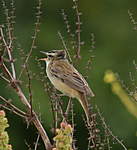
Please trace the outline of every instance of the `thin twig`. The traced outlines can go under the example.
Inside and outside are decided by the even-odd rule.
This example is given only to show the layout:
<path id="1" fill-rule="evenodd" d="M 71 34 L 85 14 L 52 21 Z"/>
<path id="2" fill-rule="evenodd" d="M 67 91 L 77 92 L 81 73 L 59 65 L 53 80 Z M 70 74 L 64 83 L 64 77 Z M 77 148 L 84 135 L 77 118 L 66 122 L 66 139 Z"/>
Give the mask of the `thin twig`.
<path id="1" fill-rule="evenodd" d="M 57 120 L 58 116 L 57 118 L 58 114 L 57 111 L 58 109 L 56 105 L 57 101 L 55 96 L 55 98 L 53 98 L 53 93 L 54 95 L 53 88 L 47 83 L 49 82 L 44 82 L 44 87 L 46 90 L 48 96 L 51 100 L 50 101 L 51 106 L 51 110 L 53 118 L 53 124 L 54 130 L 54 135 L 56 132 L 55 128 L 56 130 L 57 127 Z"/>
<path id="2" fill-rule="evenodd" d="M 9 80 L 1 74 L 0 73 L 0 77 L 8 83 L 10 83 L 10 80 Z"/>
<path id="3" fill-rule="evenodd" d="M 80 17 L 81 13 L 79 11 L 78 6 L 76 0 L 73 0 L 74 6 L 73 8 L 75 9 L 77 18 L 77 23 L 76 21 L 77 29 L 76 31 L 77 35 L 77 45 L 76 58 L 79 59 L 81 58 L 80 54 L 81 46 L 81 22 Z"/>
<path id="4" fill-rule="evenodd" d="M 13 50 L 11 46 L 12 44 L 12 39 L 11 35 L 12 37 L 11 32 L 9 28 L 10 28 L 10 24 L 8 24 L 7 29 L 8 33 L 9 32 L 7 36 L 8 36 L 10 41 L 9 40 L 9 44 L 6 40 L 8 40 L 5 36 L 4 33 L 3 28 L 4 27 L 0 26 L 0 33 L 1 39 L 6 50 L 8 54 L 9 59 L 11 66 L 12 71 L 10 71 L 4 63 L 2 59 L 2 57 L 0 57 L 0 67 L 2 70 L 4 74 L 10 82 L 11 86 L 16 92 L 16 93 L 19 97 L 22 103 L 26 106 L 26 109 L 29 113 L 31 110 L 31 106 L 28 100 L 24 94 L 18 83 L 16 79 L 16 74 L 14 65 L 14 61 L 12 55 L 12 50 Z M 38 118 L 37 114 L 33 111 L 32 112 L 33 116 L 31 120 L 37 129 L 42 138 L 43 142 L 44 142 L 45 148 L 47 150 L 51 150 L 52 148 L 52 146 L 50 142 L 49 138 L 40 121 Z M 33 38 L 31 47 L 26 59 L 24 63 L 24 65 L 25 67 L 32 53 L 32 51 L 35 47 L 35 43 L 37 34 L 39 31 L 40 20 L 40 16 L 41 10 L 40 12 L 41 4 L 41 0 L 39 0 L 39 4 L 37 8 L 38 11 L 36 16 L 37 20 L 35 25 L 35 29 Z M 23 70 L 20 75 L 21 77 Z M 4 2 L 3 6 L 5 4 Z M 13 7 L 13 4 L 12 5 Z M 24 71 L 24 68 L 23 69 Z"/>
<path id="5" fill-rule="evenodd" d="M 112 132 L 107 125 L 99 110 L 99 109 L 96 105 L 96 107 L 98 114 L 99 115 L 104 127 L 113 138 L 114 139 L 125 149 L 123 150 L 128 150 L 124 144 L 123 145 L 122 141 L 117 138 Z"/>
<path id="6" fill-rule="evenodd" d="M 3 71 L 8 77 L 11 82 L 11 85 L 16 92 L 22 102 L 27 108 L 27 109 L 30 113 L 31 109 L 31 106 L 28 101 L 21 89 L 19 85 L 17 84 L 16 80 L 14 80 L 10 72 L 4 63 L 0 61 L 0 66 L 2 66 Z M 41 123 L 38 118 L 37 114 L 33 111 L 32 114 L 33 112 L 33 116 L 32 121 L 39 132 L 42 138 L 44 143 L 47 150 L 51 150 L 52 148 L 52 146 L 49 139 L 47 134 L 44 129 Z"/>
<path id="7" fill-rule="evenodd" d="M 4 63 L 3 61 L 2 64 L 0 66 L 1 66 L 3 71 L 7 77 L 8 77 L 10 82 L 13 81 L 14 81 L 14 80 L 11 73 L 10 72 Z"/>
<path id="8" fill-rule="evenodd" d="M 58 108 L 58 102 L 59 101 L 55 100 L 55 116 L 54 114 L 55 120 L 54 119 L 55 124 L 54 122 L 55 126 L 54 124 L 55 128 L 54 126 L 55 130 L 56 130 L 58 126 L 58 110 L 57 112 Z"/>
<path id="9" fill-rule="evenodd" d="M 74 132 L 75 129 L 74 115 L 73 102 L 71 100 L 71 122 L 73 130 Z M 77 140 L 74 140 L 74 133 L 73 131 L 72 134 L 73 144 L 72 142 L 73 145 L 73 149 L 76 150 L 75 141 Z"/>
<path id="10" fill-rule="evenodd" d="M 10 104 L 12 103 L 4 98 L 5 97 L 0 96 L 0 99 L 6 104 L 19 114 L 20 114 L 25 117 L 27 114 L 15 106 L 16 105 Z"/>
<path id="11" fill-rule="evenodd" d="M 62 122 L 66 122 L 67 121 L 68 113 L 69 113 L 70 107 L 71 106 L 71 98 L 69 99 L 65 113 L 63 114 L 63 121 Z M 63 113 L 63 110 L 62 110 Z M 65 114 L 65 115 L 64 115 Z"/>
<path id="12" fill-rule="evenodd" d="M 89 139 L 88 137 L 90 148 L 94 148 L 92 149 L 97 150 L 98 146 L 99 148 L 99 143 L 97 141 L 98 137 L 99 137 L 97 133 L 99 132 L 97 132 L 98 128 L 97 127 L 96 114 L 92 112 L 89 113 L 91 113 L 90 117 L 88 121 L 86 120 L 85 119 L 85 123 L 89 133 Z"/>
<path id="13" fill-rule="evenodd" d="M 4 105 L 0 104 L 0 109 L 2 106 L 2 108 L 14 113 L 15 114 L 25 119 L 26 119 L 26 116 L 22 115 L 14 110 Z"/>
<path id="14" fill-rule="evenodd" d="M 37 140 L 36 141 L 34 150 L 37 150 L 39 140 L 40 136 L 38 133 Z"/>
<path id="15" fill-rule="evenodd" d="M 68 20 L 68 18 L 67 14 L 66 14 L 64 9 L 62 9 L 61 12 L 63 19 L 64 22 L 66 26 L 66 30 L 68 34 L 68 38 L 70 38 L 68 40 L 72 46 L 73 51 L 75 48 L 76 50 L 77 44 L 76 46 L 75 36 L 72 32 L 71 26 Z"/>
<path id="16" fill-rule="evenodd" d="M 34 34 L 32 38 L 33 39 L 32 42 L 31 47 L 29 53 L 28 53 L 24 63 L 23 66 L 23 67 L 20 73 L 19 78 L 20 79 L 22 75 L 22 72 L 23 74 L 25 67 L 26 69 L 26 64 L 27 64 L 29 59 L 32 54 L 33 49 L 36 48 L 35 43 L 36 43 L 36 39 L 37 35 L 40 30 L 39 28 L 40 24 L 40 19 L 41 11 L 41 7 L 42 3 L 41 0 L 38 0 L 38 4 L 37 9 L 38 12 L 36 14 L 36 21 L 35 25 Z"/>
<path id="17" fill-rule="evenodd" d="M 52 146 L 49 139 L 47 134 L 44 129 L 40 121 L 39 121 L 38 117 L 34 111 L 33 112 L 32 111 L 33 115 L 32 121 L 36 127 L 40 134 L 42 138 L 44 143 L 47 150 L 51 150 L 52 148 Z M 18 95 L 22 101 L 22 102 L 26 104 L 26 105 L 29 109 L 30 111 L 31 109 L 31 107 L 28 101 L 22 91 L 19 86 L 16 86 L 16 91 Z"/>
<path id="18" fill-rule="evenodd" d="M 29 97 L 29 101 L 31 108 L 31 116 L 32 114 L 32 108 L 33 110 L 32 105 L 32 100 L 33 102 L 32 96 L 31 83 L 31 79 L 29 71 L 27 65 L 26 67 L 26 71 L 28 78 L 28 83 Z"/>
<path id="19" fill-rule="evenodd" d="M 66 44 L 61 33 L 61 32 L 58 31 L 58 34 L 62 42 L 64 48 L 66 52 L 70 63 L 72 63 L 72 60 L 67 48 Z"/>
<path id="20" fill-rule="evenodd" d="M 70 96 L 67 106 L 65 113 L 67 115 L 68 115 L 71 105 L 71 98 Z"/>
<path id="21" fill-rule="evenodd" d="M 59 108 L 60 109 L 60 113 L 62 117 L 64 122 L 67 122 L 67 119 L 65 113 L 64 113 L 62 104 L 59 100 L 58 102 Z"/>
<path id="22" fill-rule="evenodd" d="M 7 37 L 8 35 L 9 41 L 8 43 L 10 44 L 7 44 L 9 48 L 11 48 L 12 42 L 13 38 L 12 40 L 12 36 L 11 29 L 12 31 L 11 22 L 11 16 L 9 14 L 9 9 L 8 9 L 4 0 L 2 0 L 3 7 L 5 11 L 6 21 L 7 29 L 8 33 Z"/>
<path id="23" fill-rule="evenodd" d="M 47 150 L 51 150 L 52 148 L 52 146 L 49 139 L 47 134 L 44 129 L 41 123 L 38 118 L 38 117 L 34 111 L 33 112 L 32 111 L 33 115 L 32 121 L 36 127 L 40 134 L 42 138 L 44 143 Z M 16 91 L 18 95 L 22 101 L 22 102 L 26 104 L 26 105 L 29 109 L 30 110 L 31 110 L 31 106 L 23 93 L 19 86 L 16 86 Z"/>
<path id="24" fill-rule="evenodd" d="M 11 65 L 12 70 L 13 78 L 16 79 L 16 75 L 15 71 L 14 62 L 11 54 L 11 50 L 9 46 L 8 46 L 4 37 L 3 29 L 0 27 L 0 31 L 1 37 L 6 48 L 9 58 Z"/>

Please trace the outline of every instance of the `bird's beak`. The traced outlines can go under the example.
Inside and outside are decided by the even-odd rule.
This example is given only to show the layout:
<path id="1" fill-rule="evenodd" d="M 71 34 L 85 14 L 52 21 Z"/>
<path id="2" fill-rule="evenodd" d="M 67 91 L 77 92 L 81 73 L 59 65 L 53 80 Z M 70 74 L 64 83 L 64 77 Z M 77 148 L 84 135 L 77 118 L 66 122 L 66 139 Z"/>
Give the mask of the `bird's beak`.
<path id="1" fill-rule="evenodd" d="M 47 55 L 48 52 L 40 51 L 40 53 Z"/>
<path id="2" fill-rule="evenodd" d="M 38 59 L 41 61 L 47 61 L 47 58 L 40 58 L 42 59 Z M 47 52 L 41 51 L 40 50 L 41 53 L 46 55 L 47 57 Z"/>
<path id="3" fill-rule="evenodd" d="M 38 60 L 43 61 L 47 61 L 47 58 L 41 58 Z"/>

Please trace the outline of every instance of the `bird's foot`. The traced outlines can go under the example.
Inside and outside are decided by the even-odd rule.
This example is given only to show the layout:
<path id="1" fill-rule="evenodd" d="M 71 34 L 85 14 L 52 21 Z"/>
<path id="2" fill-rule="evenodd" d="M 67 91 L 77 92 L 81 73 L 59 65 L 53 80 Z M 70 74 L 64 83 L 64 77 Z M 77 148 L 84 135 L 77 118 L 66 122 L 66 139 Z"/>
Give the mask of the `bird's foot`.
<path id="1" fill-rule="evenodd" d="M 65 94 L 57 94 L 58 98 L 59 97 L 67 96 Z"/>

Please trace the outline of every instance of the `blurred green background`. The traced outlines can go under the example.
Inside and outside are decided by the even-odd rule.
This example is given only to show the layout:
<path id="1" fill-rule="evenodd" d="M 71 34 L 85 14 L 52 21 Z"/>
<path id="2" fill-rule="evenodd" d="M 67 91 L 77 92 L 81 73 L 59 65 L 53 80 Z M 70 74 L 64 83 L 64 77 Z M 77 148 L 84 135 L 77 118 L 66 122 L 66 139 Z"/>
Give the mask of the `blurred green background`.
<path id="1" fill-rule="evenodd" d="M 121 80 L 124 80 L 127 86 L 131 86 L 131 81 L 129 76 L 129 72 L 135 73 L 135 69 L 133 64 L 133 60 L 136 60 L 137 50 L 137 34 L 135 30 L 133 30 L 133 26 L 129 18 L 128 10 L 131 10 L 134 14 L 134 18 L 137 18 L 137 0 L 118 0 L 114 1 L 110 0 L 79 0 L 79 9 L 83 14 L 81 18 L 83 23 L 82 28 L 82 32 L 81 39 L 87 44 L 81 48 L 81 53 L 83 58 L 78 67 L 79 71 L 84 74 L 85 60 L 88 58 L 90 46 L 90 33 L 95 33 L 95 50 L 91 53 L 95 57 L 93 61 L 88 81 L 96 96 L 94 99 L 94 103 L 98 105 L 107 123 L 111 128 L 114 134 L 124 141 L 126 146 L 135 150 L 137 149 L 137 139 L 136 135 L 137 129 L 137 121 L 127 110 L 120 101 L 118 97 L 112 93 L 110 86 L 103 82 L 104 74 L 106 70 L 110 69 L 119 74 Z M 59 30 L 66 38 L 66 31 L 61 14 L 61 9 L 65 9 L 66 12 L 69 18 L 69 21 L 73 28 L 75 28 L 75 16 L 71 0 L 58 0 L 60 1 L 51 0 L 43 1 L 42 2 L 42 15 L 40 31 L 37 40 L 37 48 L 33 51 L 33 55 L 29 62 L 31 71 L 39 75 L 41 71 L 35 60 L 36 57 L 41 58 L 40 50 L 45 50 L 58 49 L 62 48 L 62 43 L 61 43 L 57 33 Z M 32 42 L 31 36 L 33 35 L 36 9 L 37 1 L 35 0 L 15 0 L 16 14 L 15 34 L 17 38 L 17 43 L 20 43 L 26 54 L 29 50 Z M 36 139 L 36 133 L 34 128 L 32 127 L 27 128 L 26 122 L 17 116 L 7 112 L 7 115 L 9 120 L 10 128 L 8 129 L 10 138 L 10 142 L 13 146 L 13 149 L 26 150 L 30 148 L 28 148 Z M 44 92 L 42 84 L 34 78 L 32 81 L 33 83 L 33 94 L 34 106 L 37 112 L 41 113 L 41 119 L 44 126 L 51 136 L 52 119 L 51 114 L 50 104 L 46 93 Z M 80 116 L 78 111 L 83 112 L 78 102 L 75 102 L 76 122 L 76 136 L 78 149 L 83 150 L 86 143 L 81 135 L 88 134 L 84 131 L 85 128 L 81 118 L 82 112 Z M 21 104 L 18 104 L 18 98 L 10 88 L 0 79 L 0 95 L 5 96 L 3 97 L 14 99 L 14 103 L 21 107 Z M 18 74 L 19 72 L 21 62 L 18 49 L 15 49 L 14 54 L 17 59 L 16 64 Z M 122 150 L 123 148 L 114 144 L 112 149 Z M 27 88 L 24 90 L 27 95 Z M 2 17 L 1 13 L 0 17 Z M 45 148 L 41 148 L 41 150 Z"/>

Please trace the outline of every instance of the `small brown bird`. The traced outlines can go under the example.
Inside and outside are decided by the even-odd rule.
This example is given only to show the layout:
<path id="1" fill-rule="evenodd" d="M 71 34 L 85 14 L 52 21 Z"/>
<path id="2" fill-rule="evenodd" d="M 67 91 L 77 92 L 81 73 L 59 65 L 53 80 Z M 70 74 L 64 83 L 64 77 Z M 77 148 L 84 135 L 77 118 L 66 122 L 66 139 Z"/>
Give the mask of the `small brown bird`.
<path id="1" fill-rule="evenodd" d="M 88 121 L 89 119 L 89 112 L 87 96 L 94 96 L 94 94 L 90 88 L 88 84 L 84 78 L 69 62 L 66 57 L 66 52 L 63 50 L 51 50 L 53 51 L 45 52 L 41 52 L 46 55 L 46 58 L 39 59 L 46 62 L 46 71 L 47 75 L 51 82 L 57 90 L 61 91 L 64 94 L 68 96 L 73 98 L 77 98 L 81 104 L 85 112 Z"/>

